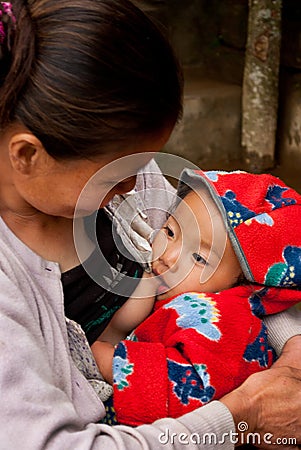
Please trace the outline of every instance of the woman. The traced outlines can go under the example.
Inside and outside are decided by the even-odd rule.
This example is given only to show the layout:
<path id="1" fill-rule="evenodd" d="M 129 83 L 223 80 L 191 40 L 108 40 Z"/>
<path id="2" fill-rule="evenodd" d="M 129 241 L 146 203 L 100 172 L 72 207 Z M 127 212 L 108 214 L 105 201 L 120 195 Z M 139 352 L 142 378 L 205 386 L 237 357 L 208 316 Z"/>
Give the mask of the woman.
<path id="1" fill-rule="evenodd" d="M 26 1 L 0 2 L 0 153 L 1 262 L 0 281 L 0 338 L 2 357 L 0 371 L 1 404 L 0 421 L 1 448 L 45 449 L 79 448 L 167 448 L 161 433 L 168 429 L 173 433 L 216 433 L 219 438 L 225 437 L 227 444 L 220 444 L 220 448 L 234 448 L 229 436 L 240 421 L 248 419 L 250 431 L 267 432 L 280 436 L 290 430 L 300 443 L 300 393 L 287 405 L 292 392 L 300 391 L 301 379 L 300 369 L 291 367 L 275 367 L 266 374 L 259 374 L 228 396 L 178 420 L 165 419 L 152 425 L 138 428 L 108 427 L 97 423 L 104 414 L 104 408 L 93 390 L 73 364 L 68 346 L 61 275 L 78 266 L 80 262 L 73 239 L 73 216 L 78 198 L 87 181 L 100 169 L 120 157 L 143 152 L 143 157 L 131 159 L 131 166 L 120 165 L 118 173 L 110 171 L 98 181 L 97 188 L 88 193 L 86 206 L 78 212 L 82 217 L 107 204 L 114 194 L 128 192 L 135 184 L 135 173 L 164 145 L 181 111 L 182 84 L 177 64 L 168 44 L 143 14 L 126 0 L 28 0 Z M 284 356 L 279 359 L 279 365 L 291 363 L 292 347 L 295 353 L 299 352 L 300 338 L 295 336 L 288 342 Z M 82 224 L 82 237 L 87 258 L 93 255 L 94 246 Z M 279 392 L 277 409 L 273 404 L 275 391 Z M 269 419 L 260 414 L 269 410 Z M 286 408 L 286 422 L 281 411 Z M 177 441 L 174 448 L 183 446 Z"/>

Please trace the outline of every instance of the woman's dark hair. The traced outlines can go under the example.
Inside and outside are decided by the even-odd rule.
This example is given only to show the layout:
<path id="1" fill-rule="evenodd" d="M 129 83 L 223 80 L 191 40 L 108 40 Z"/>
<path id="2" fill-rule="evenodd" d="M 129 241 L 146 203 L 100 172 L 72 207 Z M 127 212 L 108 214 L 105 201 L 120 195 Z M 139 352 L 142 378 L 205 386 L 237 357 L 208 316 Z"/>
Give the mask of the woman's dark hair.
<path id="1" fill-rule="evenodd" d="M 183 182 L 179 182 L 177 190 L 178 203 L 186 197 L 193 189 L 192 187 Z"/>
<path id="2" fill-rule="evenodd" d="M 87 158 L 104 154 L 111 148 L 114 153 L 122 152 L 122 143 L 131 144 L 146 135 L 161 131 L 165 126 L 174 124 L 182 113 L 182 77 L 180 68 L 169 43 L 148 17 L 128 0 L 12 0 L 12 9 L 16 20 L 11 22 L 11 30 L 6 23 L 7 32 L 13 35 L 12 48 L 0 52 L 0 130 L 15 122 L 22 123 L 40 140 L 49 154 L 56 158 Z"/>

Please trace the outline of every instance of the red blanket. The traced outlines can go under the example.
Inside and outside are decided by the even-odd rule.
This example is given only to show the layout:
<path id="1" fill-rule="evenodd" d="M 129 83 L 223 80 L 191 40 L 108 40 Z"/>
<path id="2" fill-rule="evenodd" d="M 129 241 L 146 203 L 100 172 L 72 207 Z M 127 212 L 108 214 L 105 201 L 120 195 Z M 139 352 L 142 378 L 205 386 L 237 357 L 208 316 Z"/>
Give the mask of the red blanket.
<path id="1" fill-rule="evenodd" d="M 227 393 L 239 385 L 251 374 L 267 368 L 272 364 L 274 358 L 273 351 L 268 345 L 266 328 L 261 319 L 263 315 L 279 312 L 296 303 L 301 301 L 301 292 L 296 290 L 261 287 L 252 285 L 233 288 L 216 294 L 188 293 L 157 303 L 155 312 L 135 330 L 130 339 L 123 341 L 117 346 L 114 356 L 114 404 L 118 422 L 133 425 L 150 423 L 159 418 L 168 417 L 177 417 Z"/>

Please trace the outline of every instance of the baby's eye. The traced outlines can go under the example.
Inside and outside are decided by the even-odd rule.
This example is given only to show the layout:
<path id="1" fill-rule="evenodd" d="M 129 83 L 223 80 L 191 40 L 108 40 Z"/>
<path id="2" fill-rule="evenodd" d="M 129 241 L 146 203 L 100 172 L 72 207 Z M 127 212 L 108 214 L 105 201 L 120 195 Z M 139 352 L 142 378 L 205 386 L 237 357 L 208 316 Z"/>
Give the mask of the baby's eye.
<path id="1" fill-rule="evenodd" d="M 170 237 L 174 237 L 174 233 L 170 227 L 168 226 L 163 227 L 164 230 L 166 230 L 166 234 Z"/>
<path id="2" fill-rule="evenodd" d="M 207 261 L 199 254 L 197 253 L 193 253 L 192 255 L 196 262 L 200 264 L 207 265 Z"/>

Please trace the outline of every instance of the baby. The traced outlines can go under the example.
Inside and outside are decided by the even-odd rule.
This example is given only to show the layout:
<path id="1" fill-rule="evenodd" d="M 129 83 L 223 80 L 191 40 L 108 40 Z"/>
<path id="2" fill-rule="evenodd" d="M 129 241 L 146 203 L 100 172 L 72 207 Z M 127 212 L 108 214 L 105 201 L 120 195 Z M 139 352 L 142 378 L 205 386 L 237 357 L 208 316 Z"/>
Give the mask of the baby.
<path id="1" fill-rule="evenodd" d="M 268 368 L 274 360 L 273 350 L 268 346 L 266 329 L 261 319 L 264 315 L 279 312 L 301 301 L 301 196 L 272 175 L 255 175 L 244 172 L 205 172 L 186 169 L 182 173 L 177 195 L 182 199 L 153 241 L 153 275 L 145 274 L 133 295 L 115 315 L 109 325 L 91 348 L 101 373 L 114 389 L 114 405 L 118 422 L 133 425 L 152 422 L 161 417 L 177 417 L 210 401 L 219 398 L 239 385 L 252 373 Z M 134 332 L 125 340 L 126 335 L 134 328 Z"/>

